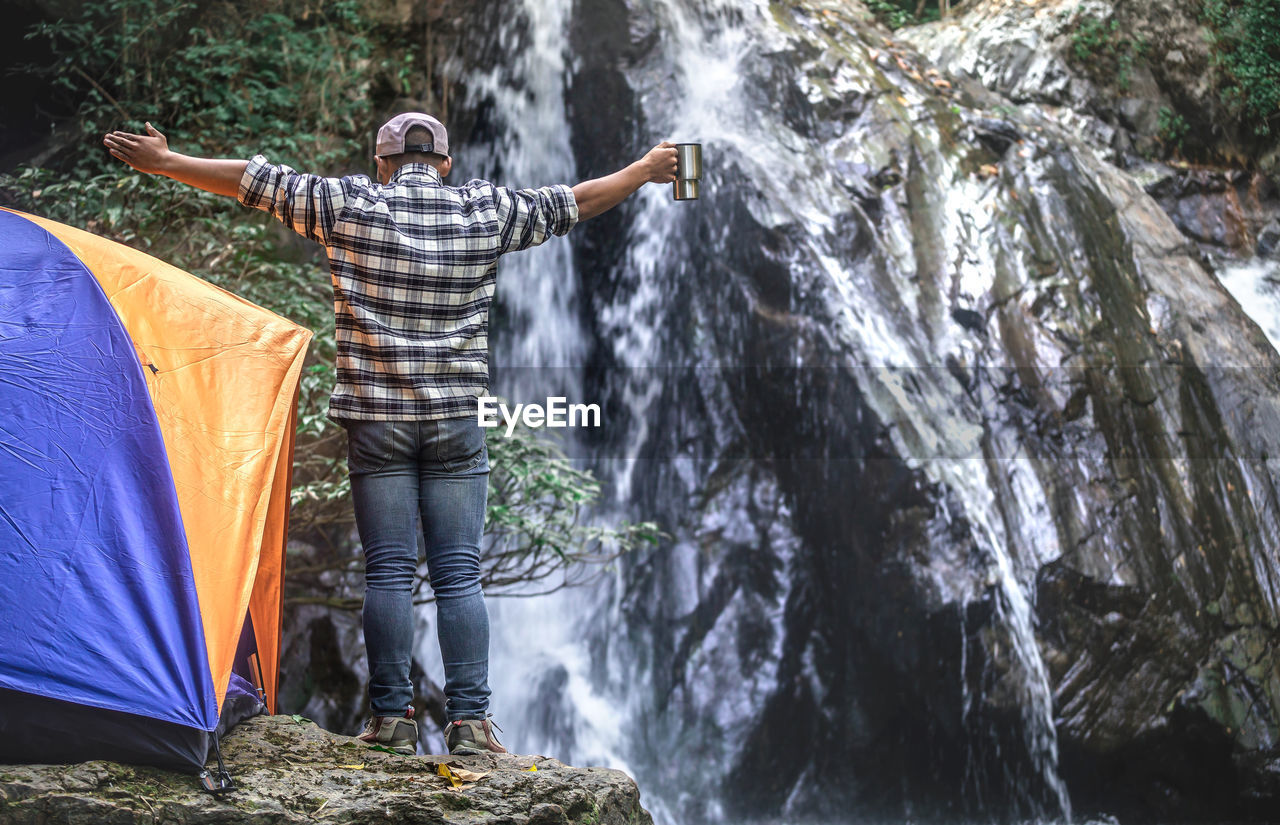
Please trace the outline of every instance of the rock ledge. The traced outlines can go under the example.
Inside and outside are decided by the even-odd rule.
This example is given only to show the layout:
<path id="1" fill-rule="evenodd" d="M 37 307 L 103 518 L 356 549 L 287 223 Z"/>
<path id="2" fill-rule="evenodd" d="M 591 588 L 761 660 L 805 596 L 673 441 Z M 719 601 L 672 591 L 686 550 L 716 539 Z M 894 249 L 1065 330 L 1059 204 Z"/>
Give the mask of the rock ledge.
<path id="1" fill-rule="evenodd" d="M 260 716 L 240 724 L 223 742 L 223 753 L 238 789 L 218 799 L 199 790 L 193 776 L 157 769 L 97 761 L 71 765 L 0 765 L 0 821 L 16 824 L 58 822 L 70 825 L 145 823 L 324 823 L 385 822 L 408 823 L 510 823 L 514 825 L 651 825 L 651 817 L 640 805 L 638 787 L 624 772 L 600 768 L 574 768 L 543 756 L 402 756 L 376 751 L 349 737 L 332 734 L 307 721 L 288 716 Z M 440 765 L 484 775 L 457 787 L 440 770 Z"/>

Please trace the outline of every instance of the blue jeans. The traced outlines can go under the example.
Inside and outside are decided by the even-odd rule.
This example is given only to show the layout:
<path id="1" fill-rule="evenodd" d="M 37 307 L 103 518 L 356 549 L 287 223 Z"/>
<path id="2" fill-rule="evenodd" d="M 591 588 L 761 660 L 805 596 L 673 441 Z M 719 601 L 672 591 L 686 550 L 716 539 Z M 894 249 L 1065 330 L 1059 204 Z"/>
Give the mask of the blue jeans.
<path id="1" fill-rule="evenodd" d="M 374 716 L 403 716 L 413 697 L 410 675 L 414 621 L 413 590 L 417 567 L 419 534 L 425 541 L 428 575 L 437 603 L 437 629 L 445 675 L 446 712 L 449 720 L 484 717 L 488 709 L 489 622 L 480 581 L 479 553 L 485 515 L 489 466 L 483 431 L 473 417 L 439 420 L 401 421 L 342 421 L 348 433 L 348 464 L 357 526 L 366 560 L 366 592 L 363 611 L 363 626 L 370 673 L 370 703 Z"/>

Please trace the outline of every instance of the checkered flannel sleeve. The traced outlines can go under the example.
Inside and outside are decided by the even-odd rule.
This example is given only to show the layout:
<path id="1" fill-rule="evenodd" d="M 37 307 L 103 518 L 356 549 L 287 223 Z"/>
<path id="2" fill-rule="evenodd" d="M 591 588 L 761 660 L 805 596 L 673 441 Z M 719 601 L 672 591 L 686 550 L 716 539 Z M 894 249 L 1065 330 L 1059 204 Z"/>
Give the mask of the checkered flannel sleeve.
<path id="1" fill-rule="evenodd" d="M 514 189 L 498 186 L 494 187 L 496 208 L 499 225 L 500 252 L 504 253 L 520 250 L 543 243 L 551 235 L 565 235 L 578 222 L 578 207 L 571 188 L 560 184 L 536 189 Z"/>
<path id="2" fill-rule="evenodd" d="M 288 166 L 270 164 L 263 155 L 256 155 L 250 161 L 240 182 L 238 199 L 242 204 L 268 212 L 297 233 L 327 246 L 330 231 L 340 216 L 346 203 L 346 195 L 342 180 L 297 172 Z"/>

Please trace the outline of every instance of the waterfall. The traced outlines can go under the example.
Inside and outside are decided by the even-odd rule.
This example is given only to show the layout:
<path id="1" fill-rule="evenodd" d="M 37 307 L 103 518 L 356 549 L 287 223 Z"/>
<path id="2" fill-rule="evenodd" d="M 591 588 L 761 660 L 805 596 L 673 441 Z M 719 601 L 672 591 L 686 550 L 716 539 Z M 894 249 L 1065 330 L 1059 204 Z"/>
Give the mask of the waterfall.
<path id="1" fill-rule="evenodd" d="M 562 85 L 568 56 L 562 34 L 568 25 L 572 4 L 570 0 L 517 3 L 503 10 L 496 48 L 510 59 L 480 73 L 467 71 L 468 92 L 474 100 L 490 100 L 494 119 L 491 139 L 473 142 L 456 150 L 455 186 L 472 177 L 516 188 L 577 183 L 576 168 L 570 144 Z M 570 245 L 552 238 L 542 245 L 502 259 L 494 302 L 510 317 L 511 331 L 490 345 L 498 369 L 512 368 L 529 386 L 508 389 L 528 389 L 536 396 L 549 394 L 548 375 L 573 390 L 572 368 L 581 364 L 584 341 L 576 320 L 577 280 Z M 448 71 L 459 73 L 461 69 L 450 64 Z"/>
<path id="2" fill-rule="evenodd" d="M 736 368 L 708 344 L 682 350 L 670 340 L 680 323 L 672 298 L 682 284 L 704 278 L 694 244 L 727 250 L 736 240 L 729 218 L 712 214 L 717 199 L 673 204 L 668 187 L 646 186 L 629 206 L 616 296 L 596 309 L 594 333 L 620 375 L 612 389 L 626 414 L 624 427 L 590 462 L 612 496 L 598 517 L 650 518 L 636 508 L 659 475 L 669 497 L 697 498 L 711 468 L 728 474 L 716 504 L 685 523 L 664 525 L 675 537 L 662 552 L 637 561 L 662 581 L 656 621 L 684 622 L 690 629 L 678 638 L 681 674 L 665 673 L 672 650 L 648 650 L 628 622 L 638 610 L 627 564 L 596 587 L 525 600 L 491 600 L 493 713 L 510 724 L 509 748 L 627 770 L 640 780 L 646 803 L 659 823 L 730 821 L 721 793 L 732 769 L 759 741 L 759 709 L 779 692 L 797 591 L 794 582 L 805 547 L 775 469 L 726 469 L 700 453 L 661 455 L 661 469 L 642 451 L 663 438 L 655 412 L 672 388 L 664 368 Z M 967 349 L 956 333 L 942 331 L 923 341 L 896 327 L 899 305 L 926 315 L 912 278 L 917 266 L 910 236 L 884 239 L 895 307 L 874 273 L 851 262 L 836 215 L 860 211 L 854 197 L 825 160 L 826 149 L 759 104 L 749 83 L 771 49 L 787 39 L 770 6 L 757 0 L 655 0 L 629 10 L 648 51 L 622 69 L 651 144 L 663 138 L 704 143 L 705 191 L 746 185 L 763 196 L 746 202 L 747 217 L 761 228 L 797 231 L 814 258 L 808 276 L 839 301 L 826 334 L 843 352 L 839 368 L 857 377 L 868 410 L 893 427 L 888 438 L 909 469 L 947 492 L 939 518 L 968 525 L 986 571 L 957 581 L 946 561 L 925 561 L 937 592 L 960 607 L 961 726 L 980 697 L 968 693 L 963 607 L 984 591 L 994 595 L 994 622 L 1011 644 L 1008 675 L 1020 709 L 1023 753 L 1007 759 L 1029 762 L 1052 799 L 1050 811 L 1070 819 L 1070 799 L 1060 778 L 1051 688 L 1035 636 L 1034 571 L 1061 551 L 1032 461 L 1009 435 L 983 431 L 980 405 L 943 371 L 921 383 L 913 374 L 939 367 L 934 353 Z M 577 181 L 566 95 L 575 71 L 568 36 L 576 9 L 570 0 L 522 0 L 504 5 L 496 40 L 503 59 L 468 80 L 468 105 L 485 104 L 491 137 L 459 149 L 458 169 L 511 186 Z M 518 400 L 538 400 L 556 393 L 584 402 L 582 369 L 591 344 L 580 324 L 579 274 L 569 242 L 553 239 L 541 248 L 506 257 L 500 268 L 497 295 L 508 325 L 493 341 L 494 392 Z M 994 215 L 981 227 L 973 223 L 995 205 L 991 188 L 975 183 L 948 187 L 940 243 L 962 254 L 957 301 L 975 300 L 992 288 Z M 821 667 L 807 647 L 798 666 L 822 717 L 840 713 L 845 697 L 828 695 Z M 865 69 L 854 64 L 836 75 L 849 93 L 864 93 L 870 84 Z M 815 768 L 810 764 L 794 780 L 783 812 L 804 802 Z M 960 177 L 940 152 L 926 159 L 940 182 Z M 439 673 L 438 652 L 428 636 L 419 652 Z M 705 599 L 721 598 L 706 627 L 698 624 Z M 750 664 L 737 658 L 746 631 L 754 637 Z M 930 122 L 917 123 L 923 142 L 941 143 Z M 718 412 L 710 427 L 727 432 L 739 425 Z M 856 135 L 841 144 L 857 156 Z M 708 535 L 721 556 L 708 556 Z M 690 515 L 682 501 L 669 512 Z M 1012 499 L 1020 512 L 1001 513 Z"/>
<path id="3" fill-rule="evenodd" d="M 567 761 L 615 767 L 635 773 L 624 757 L 622 718 L 610 699 L 592 690 L 590 655 L 582 644 L 580 620 L 594 608 L 595 593 L 570 590 L 534 598 L 488 599 L 491 622 L 491 712 L 510 732 L 500 736 L 512 752 L 547 754 Z M 474 177 L 513 187 L 535 187 L 580 181 L 570 146 L 563 88 L 569 50 L 564 38 L 571 14 L 572 0 L 527 0 L 503 9 L 497 47 L 510 60 L 495 63 L 487 72 L 467 75 L 470 104 L 485 100 L 491 106 L 493 139 L 458 148 L 456 162 L 462 179 Z M 578 319 L 578 278 L 569 241 L 552 237 L 543 245 L 504 257 L 500 267 L 494 306 L 505 316 L 506 328 L 491 337 L 492 392 L 513 402 L 542 402 L 547 396 L 562 395 L 574 402 L 592 402 L 581 394 L 581 371 L 585 341 Z M 419 656 L 436 674 L 442 670 L 433 634 L 420 634 Z M 426 619 L 434 626 L 434 610 L 428 607 Z M 570 428 L 562 438 L 571 443 L 575 435 Z"/>
<path id="4" fill-rule="evenodd" d="M 1227 260 L 1219 262 L 1217 274 L 1221 282 L 1239 303 L 1248 315 L 1258 324 L 1274 347 L 1280 350 L 1280 261 L 1252 258 L 1244 260 Z"/>

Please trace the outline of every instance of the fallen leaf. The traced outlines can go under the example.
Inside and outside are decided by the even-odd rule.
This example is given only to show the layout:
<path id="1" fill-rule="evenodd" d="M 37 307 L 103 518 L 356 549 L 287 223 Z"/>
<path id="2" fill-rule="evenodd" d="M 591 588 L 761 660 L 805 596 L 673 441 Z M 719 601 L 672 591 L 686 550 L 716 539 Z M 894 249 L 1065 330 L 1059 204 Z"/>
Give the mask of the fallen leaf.
<path id="1" fill-rule="evenodd" d="M 348 765 L 339 765 L 336 766 L 342 769 L 355 770 L 363 770 L 365 766 L 364 764 L 352 764 Z"/>
<path id="2" fill-rule="evenodd" d="M 398 756 L 403 756 L 404 754 L 397 753 L 397 752 L 391 749 L 381 745 L 374 745 L 369 747 L 368 749 Z"/>
<path id="3" fill-rule="evenodd" d="M 461 786 L 462 782 L 446 764 L 439 764 L 437 768 L 437 774 L 447 779 L 448 779 L 453 788 L 457 788 Z"/>
<path id="4" fill-rule="evenodd" d="M 296 724 L 301 725 L 312 722 L 310 719 L 294 713 L 291 717 Z"/>
<path id="5" fill-rule="evenodd" d="M 466 782 L 476 782 L 486 776 L 488 772 L 476 772 L 461 768 L 452 768 L 453 775 Z"/>
<path id="6" fill-rule="evenodd" d="M 538 769 L 536 765 L 532 765 L 526 770 L 529 772 L 537 772 Z"/>

